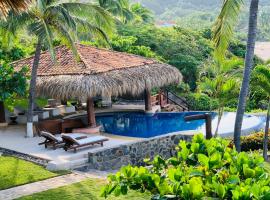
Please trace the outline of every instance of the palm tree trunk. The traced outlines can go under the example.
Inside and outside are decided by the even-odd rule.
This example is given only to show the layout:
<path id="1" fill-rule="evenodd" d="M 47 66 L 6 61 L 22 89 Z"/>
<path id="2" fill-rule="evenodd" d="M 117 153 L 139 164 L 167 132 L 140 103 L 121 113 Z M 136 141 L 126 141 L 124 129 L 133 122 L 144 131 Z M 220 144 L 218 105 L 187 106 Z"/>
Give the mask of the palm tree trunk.
<path id="1" fill-rule="evenodd" d="M 223 113 L 223 108 L 224 107 L 218 109 L 218 118 L 217 127 L 216 128 L 214 137 L 217 137 L 218 136 L 218 132 L 219 128 Z"/>
<path id="2" fill-rule="evenodd" d="M 268 144 L 269 138 L 268 136 L 269 132 L 269 128 L 270 112 L 270 100 L 269 98 L 268 108 L 266 120 L 265 132 L 264 136 L 263 147 L 263 156 L 266 162 L 267 160 L 268 162 Z"/>
<path id="3" fill-rule="evenodd" d="M 254 51 L 256 39 L 257 25 L 258 8 L 259 0 L 252 0 L 250 5 L 249 22 L 248 33 L 247 46 L 247 50 L 245 58 L 245 67 L 243 79 L 240 93 L 235 123 L 234 132 L 234 143 L 238 152 L 242 151 L 241 150 L 241 146 L 240 142 L 242 123 L 246 105 L 246 100 L 248 95 L 249 89 L 250 76 L 252 69 L 253 65 Z"/>
<path id="4" fill-rule="evenodd" d="M 26 137 L 32 137 L 34 136 L 33 131 L 33 113 L 36 88 L 37 71 L 39 63 L 41 50 L 41 41 L 39 38 L 36 46 L 36 50 L 35 52 L 34 59 L 32 67 L 31 76 L 30 86 L 29 93 L 29 101 L 27 119 L 27 130 Z"/>

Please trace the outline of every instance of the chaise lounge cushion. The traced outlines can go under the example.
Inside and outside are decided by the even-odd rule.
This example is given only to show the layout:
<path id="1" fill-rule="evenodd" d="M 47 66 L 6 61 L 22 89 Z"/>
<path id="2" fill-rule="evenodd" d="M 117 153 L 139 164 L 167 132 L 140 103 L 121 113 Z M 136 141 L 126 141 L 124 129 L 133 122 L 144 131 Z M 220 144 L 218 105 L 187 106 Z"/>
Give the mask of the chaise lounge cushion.
<path id="1" fill-rule="evenodd" d="M 63 142 L 62 136 L 66 135 L 67 136 L 74 139 L 78 139 L 77 140 L 86 138 L 88 137 L 84 134 L 80 133 L 78 133 L 62 134 L 54 135 L 51 133 L 45 131 L 41 131 L 41 136 L 46 137 L 44 138 L 49 138 L 53 141 L 61 143 L 59 142 Z"/>
<path id="2" fill-rule="evenodd" d="M 81 145 L 87 144 L 90 143 L 95 143 L 108 140 L 106 137 L 102 136 L 90 136 L 92 137 L 88 137 L 84 139 L 78 140 L 77 141 L 78 144 Z"/>
<path id="3" fill-rule="evenodd" d="M 65 134 L 67 133 L 62 133 L 61 136 L 64 137 L 62 136 L 67 136 L 72 138 L 78 140 L 82 139 L 87 138 L 87 135 L 82 133 L 73 133 Z"/>
<path id="4" fill-rule="evenodd" d="M 41 137 L 42 136 L 46 138 L 48 138 L 52 140 L 53 141 L 58 142 L 62 142 L 63 140 L 61 136 L 62 135 L 54 135 L 50 133 L 45 131 L 41 131 L 40 135 L 41 133 Z"/>

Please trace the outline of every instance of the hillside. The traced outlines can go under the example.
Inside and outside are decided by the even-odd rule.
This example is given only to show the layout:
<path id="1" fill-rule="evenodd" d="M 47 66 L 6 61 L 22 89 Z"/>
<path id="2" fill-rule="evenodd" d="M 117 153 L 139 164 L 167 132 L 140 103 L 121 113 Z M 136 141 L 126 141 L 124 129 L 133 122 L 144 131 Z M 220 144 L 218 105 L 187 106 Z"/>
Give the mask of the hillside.
<path id="1" fill-rule="evenodd" d="M 220 10 L 222 4 L 222 0 L 165 0 L 133 0 L 139 2 L 143 5 L 152 10 L 156 17 L 156 21 L 173 21 L 179 25 L 185 27 L 194 29 L 198 29 L 209 28 L 213 23 L 217 15 Z M 266 40 L 270 40 L 270 31 L 268 26 L 270 19 L 270 0 L 261 0 L 260 3 L 259 26 L 258 40 L 264 41 Z M 245 33 L 247 28 L 248 20 L 248 2 L 242 10 L 241 19 L 239 20 L 239 24 L 237 32 L 241 32 Z"/>

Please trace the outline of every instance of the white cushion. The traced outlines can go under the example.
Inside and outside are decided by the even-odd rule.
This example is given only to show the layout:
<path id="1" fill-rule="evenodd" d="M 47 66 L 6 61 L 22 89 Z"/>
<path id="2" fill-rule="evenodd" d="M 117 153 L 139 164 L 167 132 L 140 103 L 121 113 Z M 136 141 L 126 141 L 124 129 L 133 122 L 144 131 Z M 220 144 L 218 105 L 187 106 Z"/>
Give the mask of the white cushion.
<path id="1" fill-rule="evenodd" d="M 107 140 L 107 138 L 103 136 L 92 136 L 84 139 L 78 140 L 76 140 L 79 145 L 83 145 L 89 143 L 90 143 L 94 142 L 92 143 L 97 142 Z"/>
<path id="2" fill-rule="evenodd" d="M 63 133 L 60 135 L 65 136 L 67 136 L 72 138 L 75 139 L 77 138 L 86 136 L 86 134 L 78 133 L 71 133 L 67 134 Z"/>

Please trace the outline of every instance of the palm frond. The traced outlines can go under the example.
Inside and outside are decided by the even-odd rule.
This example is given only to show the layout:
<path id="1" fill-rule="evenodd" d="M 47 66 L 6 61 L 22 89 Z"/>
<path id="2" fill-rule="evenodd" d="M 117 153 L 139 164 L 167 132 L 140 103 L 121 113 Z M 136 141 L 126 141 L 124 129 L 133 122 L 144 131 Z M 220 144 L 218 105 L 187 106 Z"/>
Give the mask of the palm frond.
<path id="1" fill-rule="evenodd" d="M 86 20 L 84 19 L 74 17 L 75 22 L 84 29 L 84 32 L 88 32 L 89 33 L 93 36 L 100 37 L 98 38 L 104 39 L 109 45 L 109 40 L 106 33 L 100 28 L 97 26 L 93 25 Z"/>
<path id="2" fill-rule="evenodd" d="M 6 16 L 6 20 L 1 20 L 0 23 L 0 30 L 3 40 L 2 39 L 2 44 L 5 46 L 11 46 L 13 38 L 17 36 L 16 35 L 17 31 L 23 29 L 25 26 L 25 24 L 31 23 L 32 17 L 30 12 L 25 12 L 18 14 L 17 14 L 14 12 L 10 11 L 7 17 Z"/>
<path id="3" fill-rule="evenodd" d="M 9 11 L 14 11 L 12 12 L 18 13 L 27 10 L 28 7 L 31 2 L 30 0 L 1 0 L 0 3 L 0 8 L 2 16 L 5 18 L 8 16 Z"/>
<path id="4" fill-rule="evenodd" d="M 53 25 L 55 29 L 55 30 L 61 38 L 64 43 L 70 48 L 71 48 L 72 51 L 77 60 L 81 59 L 80 58 L 77 50 L 75 44 L 75 42 L 71 35 L 64 25 L 61 24 L 56 22 L 56 23 L 53 24 Z"/>
<path id="5" fill-rule="evenodd" d="M 270 68 L 266 66 L 262 65 L 256 67 L 254 73 L 255 73 L 256 81 L 255 81 L 257 85 L 265 91 L 268 95 L 269 97 L 270 95 Z"/>
<path id="6" fill-rule="evenodd" d="M 236 26 L 241 8 L 245 1 L 241 0 L 224 0 L 223 3 L 221 11 L 213 27 L 213 40 L 215 48 L 215 52 L 214 53 L 216 58 L 219 60 L 223 59 L 228 48 L 230 42 L 233 35 L 234 27 Z"/>

